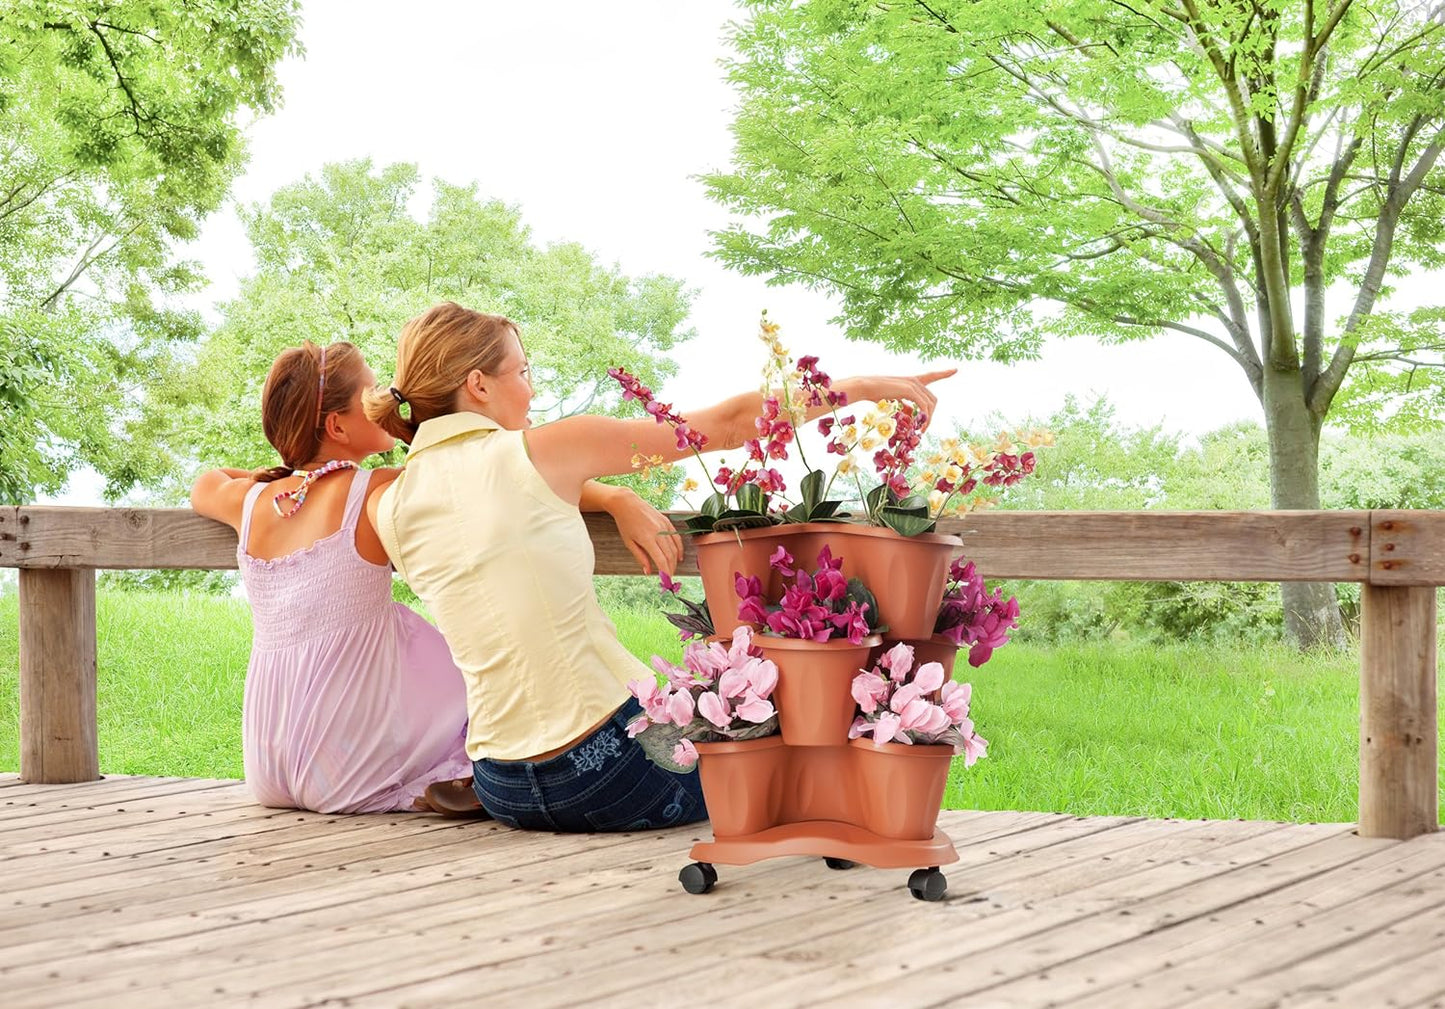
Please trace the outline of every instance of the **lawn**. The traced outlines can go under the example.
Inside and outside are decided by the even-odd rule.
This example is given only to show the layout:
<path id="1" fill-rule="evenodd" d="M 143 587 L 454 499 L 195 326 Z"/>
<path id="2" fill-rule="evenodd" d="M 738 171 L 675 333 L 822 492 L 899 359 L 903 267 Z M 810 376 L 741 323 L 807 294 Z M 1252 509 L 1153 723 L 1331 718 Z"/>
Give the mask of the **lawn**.
<path id="1" fill-rule="evenodd" d="M 1048 648 L 1016 644 L 1004 648 L 981 670 L 960 663 L 957 675 L 974 683 L 974 714 L 980 733 L 990 740 L 989 757 L 966 771 L 956 762 L 945 806 L 1153 816 L 1346 821 L 1356 819 L 1357 756 L 1357 661 L 1354 655 L 1301 656 L 1284 648 L 1083 644 Z M 241 775 L 240 725 L 243 676 L 249 648 L 249 614 L 244 601 L 210 596 L 104 592 L 98 597 L 100 754 L 102 770 L 115 773 L 234 777 Z M 0 601 L 0 771 L 14 771 L 18 762 L 16 599 L 12 593 Z M 613 614 L 623 641 L 644 661 L 655 652 L 677 659 L 681 649 L 674 630 L 655 613 L 622 609 Z"/>

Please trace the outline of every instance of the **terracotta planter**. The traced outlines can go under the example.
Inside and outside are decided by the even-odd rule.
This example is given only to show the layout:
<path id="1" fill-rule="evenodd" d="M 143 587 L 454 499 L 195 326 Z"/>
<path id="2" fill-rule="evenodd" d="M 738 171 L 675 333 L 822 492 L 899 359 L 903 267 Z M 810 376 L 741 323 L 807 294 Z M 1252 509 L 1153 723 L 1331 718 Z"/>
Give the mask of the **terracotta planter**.
<path id="1" fill-rule="evenodd" d="M 878 747 L 871 739 L 861 738 L 851 742 L 863 814 L 863 827 L 883 837 L 908 840 L 924 840 L 933 836 L 946 785 L 953 752 L 951 747 L 889 743 Z"/>
<path id="2" fill-rule="evenodd" d="M 699 754 L 699 774 L 714 835 L 719 838 L 736 837 L 760 832 L 778 824 L 786 789 L 788 752 L 781 737 L 774 735 L 752 740 L 695 744 Z"/>
<path id="3" fill-rule="evenodd" d="M 791 540 L 806 526 L 795 524 L 729 531 L 702 535 L 695 538 L 695 554 L 710 616 L 717 635 L 729 636 L 741 622 L 737 615 L 740 600 L 735 591 L 735 573 L 759 577 L 769 598 L 777 598 L 782 592 L 782 576 L 770 569 L 769 558 L 780 542 L 787 542 L 790 553 L 796 554 Z"/>
<path id="4" fill-rule="evenodd" d="M 780 543 L 785 546 L 797 564 L 811 571 L 824 545 L 829 546 L 834 556 L 842 558 L 842 574 L 860 579 L 878 599 L 878 619 L 888 626 L 888 636 L 901 639 L 926 639 L 931 635 L 945 586 L 949 561 L 962 542 L 957 536 L 934 534 L 904 537 L 889 529 L 842 522 L 792 524 L 702 535 L 695 539 L 696 558 L 716 633 L 727 635 L 739 624 L 733 573 L 760 577 L 769 599 L 779 598 L 784 580 L 769 568 L 768 559 Z"/>
<path id="5" fill-rule="evenodd" d="M 870 652 L 882 640 L 876 635 L 867 637 L 856 646 L 843 639 L 820 643 L 795 639 L 771 637 L 758 634 L 753 639 L 753 644 L 778 666 L 778 683 L 772 698 L 780 720 L 783 741 L 792 746 L 840 746 L 846 742 L 848 730 L 855 716 L 856 704 L 851 694 L 851 681 L 867 664 Z"/>
<path id="6" fill-rule="evenodd" d="M 945 589 L 950 558 L 963 545 L 960 537 L 933 533 L 906 538 L 886 528 L 851 525 L 835 525 L 837 532 L 830 538 L 833 554 L 844 557 L 843 572 L 847 577 L 858 577 L 878 599 L 880 621 L 887 627 L 886 634 L 893 639 L 925 639 L 931 637 Z"/>

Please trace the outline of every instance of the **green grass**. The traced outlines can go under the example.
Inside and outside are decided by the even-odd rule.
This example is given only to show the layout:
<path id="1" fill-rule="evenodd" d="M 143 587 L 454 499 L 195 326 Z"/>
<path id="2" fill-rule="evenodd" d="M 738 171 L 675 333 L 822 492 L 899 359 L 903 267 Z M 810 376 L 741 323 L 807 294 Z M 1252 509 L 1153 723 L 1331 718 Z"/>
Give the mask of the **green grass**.
<path id="1" fill-rule="evenodd" d="M 1079 645 L 1047 648 L 1013 644 L 978 671 L 961 664 L 957 675 L 974 683 L 974 715 L 980 732 L 990 740 L 990 756 L 966 771 L 957 761 L 944 805 L 958 807 L 1183 817 L 1349 821 L 1356 817 L 1357 759 L 1357 660 L 1353 655 L 1301 656 L 1283 647 L 1222 649 L 1205 646 Z M 99 661 L 98 708 L 102 770 L 114 773 L 234 777 L 241 776 L 240 720 L 243 676 L 249 650 L 250 614 L 244 601 L 203 596 L 102 593 L 98 601 Z M 14 771 L 18 762 L 16 599 L 0 597 L 0 770 Z M 676 660 L 682 650 L 675 631 L 658 614 L 619 610 L 612 614 L 624 643 L 644 661 L 656 652 Z"/>

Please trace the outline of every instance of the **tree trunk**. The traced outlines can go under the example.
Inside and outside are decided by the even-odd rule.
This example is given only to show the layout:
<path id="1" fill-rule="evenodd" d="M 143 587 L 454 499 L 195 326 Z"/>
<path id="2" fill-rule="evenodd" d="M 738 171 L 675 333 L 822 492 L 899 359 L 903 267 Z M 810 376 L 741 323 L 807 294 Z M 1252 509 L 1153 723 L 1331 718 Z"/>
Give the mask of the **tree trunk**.
<path id="1" fill-rule="evenodd" d="M 1264 371 L 1264 406 L 1270 453 L 1272 508 L 1314 510 L 1320 508 L 1318 466 L 1321 420 L 1313 415 L 1306 404 L 1301 373 L 1298 368 L 1282 369 L 1266 364 Z M 1344 647 L 1345 641 L 1338 603 L 1331 583 L 1294 582 L 1281 584 L 1286 637 L 1303 650 L 1321 646 Z"/>

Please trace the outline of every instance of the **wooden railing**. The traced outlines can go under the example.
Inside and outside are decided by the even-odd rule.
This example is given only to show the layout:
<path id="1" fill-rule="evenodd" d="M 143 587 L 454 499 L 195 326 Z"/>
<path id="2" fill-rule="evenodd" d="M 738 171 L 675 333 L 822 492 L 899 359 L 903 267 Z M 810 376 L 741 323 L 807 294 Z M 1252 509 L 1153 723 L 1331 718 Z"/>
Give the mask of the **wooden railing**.
<path id="1" fill-rule="evenodd" d="M 1445 512 L 1375 511 L 1147 512 L 988 512 L 942 523 L 942 530 L 964 535 L 965 552 L 988 578 L 1060 580 L 1160 580 L 1362 582 L 1359 833 L 1401 839 L 1436 830 L 1439 809 L 1436 587 L 1445 584 Z M 95 569 L 222 569 L 235 567 L 236 536 L 230 528 L 182 510 L 0 507 L 0 567 L 19 567 L 21 777 L 30 782 L 77 782 L 97 779 Z M 638 569 L 606 516 L 587 515 L 600 574 L 636 574 Z M 697 571 L 689 549 L 682 571 Z"/>

